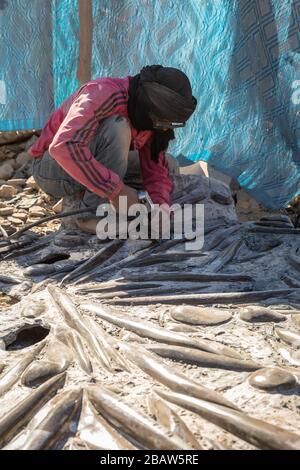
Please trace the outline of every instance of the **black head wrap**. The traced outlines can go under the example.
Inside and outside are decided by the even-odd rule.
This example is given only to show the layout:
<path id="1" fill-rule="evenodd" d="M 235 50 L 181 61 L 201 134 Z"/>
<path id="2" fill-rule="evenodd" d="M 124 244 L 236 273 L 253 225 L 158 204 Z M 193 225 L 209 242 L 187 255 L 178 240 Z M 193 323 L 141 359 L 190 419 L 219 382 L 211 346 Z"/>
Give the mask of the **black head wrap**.
<path id="1" fill-rule="evenodd" d="M 166 119 L 173 122 L 186 122 L 195 109 L 197 102 L 193 96 L 191 86 L 188 77 L 178 69 L 166 67 L 159 65 L 145 66 L 139 74 L 130 78 L 129 90 L 128 111 L 129 117 L 133 125 L 138 131 L 145 130 L 153 130 L 153 137 L 151 145 L 151 157 L 154 161 L 158 161 L 158 156 L 161 151 L 167 150 L 169 141 L 174 139 L 175 135 L 173 129 L 165 131 L 153 129 L 153 124 L 148 113 L 153 113 L 158 119 Z"/>

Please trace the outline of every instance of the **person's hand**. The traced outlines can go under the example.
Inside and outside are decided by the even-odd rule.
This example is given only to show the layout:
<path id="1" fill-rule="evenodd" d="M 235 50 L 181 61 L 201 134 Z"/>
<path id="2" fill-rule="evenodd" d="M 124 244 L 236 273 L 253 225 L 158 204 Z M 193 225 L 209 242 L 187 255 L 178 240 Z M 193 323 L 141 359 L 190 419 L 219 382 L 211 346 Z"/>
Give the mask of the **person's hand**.
<path id="1" fill-rule="evenodd" d="M 127 197 L 127 208 L 134 204 L 138 204 L 139 202 L 138 196 L 138 192 L 134 189 L 124 184 L 120 192 L 117 197 L 110 201 L 113 206 L 118 213 L 120 210 L 119 198 L 120 196 Z"/>

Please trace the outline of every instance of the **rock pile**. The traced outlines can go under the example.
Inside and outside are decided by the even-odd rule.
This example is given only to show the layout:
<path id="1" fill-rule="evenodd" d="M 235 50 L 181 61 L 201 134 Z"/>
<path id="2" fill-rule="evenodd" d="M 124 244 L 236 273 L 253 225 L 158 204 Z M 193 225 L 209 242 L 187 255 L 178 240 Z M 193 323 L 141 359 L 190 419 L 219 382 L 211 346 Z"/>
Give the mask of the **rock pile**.
<path id="1" fill-rule="evenodd" d="M 2 235 L 6 233 L 9 235 L 27 223 L 34 222 L 42 217 L 56 213 L 61 210 L 61 204 L 56 200 L 39 190 L 31 174 L 31 158 L 27 152 L 28 149 L 38 137 L 32 136 L 29 140 L 0 146 L 0 226 Z M 38 227 L 37 230 L 43 233 L 47 233 L 58 227 L 59 222 L 54 221 L 45 226 Z"/>

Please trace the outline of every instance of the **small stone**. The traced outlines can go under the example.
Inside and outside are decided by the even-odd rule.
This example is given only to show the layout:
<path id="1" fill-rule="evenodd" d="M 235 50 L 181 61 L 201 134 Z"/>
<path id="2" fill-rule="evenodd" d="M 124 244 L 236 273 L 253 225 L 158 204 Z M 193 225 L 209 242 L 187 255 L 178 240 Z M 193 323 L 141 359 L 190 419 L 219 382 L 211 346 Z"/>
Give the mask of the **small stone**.
<path id="1" fill-rule="evenodd" d="M 38 186 L 33 177 L 34 176 L 32 176 L 28 178 L 26 182 L 26 186 L 33 189 L 38 189 Z"/>
<path id="2" fill-rule="evenodd" d="M 23 221 L 15 217 L 8 217 L 8 219 L 11 223 L 15 225 L 19 225 L 23 224 Z"/>
<path id="3" fill-rule="evenodd" d="M 36 204 L 35 204 L 29 208 L 29 212 L 31 213 L 40 212 L 45 212 L 45 209 L 43 207 Z"/>
<path id="4" fill-rule="evenodd" d="M 0 198 L 7 199 L 9 199 L 13 197 L 17 194 L 17 191 L 15 187 L 8 185 L 2 185 L 0 188 Z"/>
<path id="5" fill-rule="evenodd" d="M 30 195 L 26 194 L 25 189 L 21 194 L 22 197 L 18 203 L 18 208 L 23 209 L 28 209 L 33 206 L 36 205 L 36 199 L 34 196 L 32 199 L 32 195 Z M 28 189 L 31 191 L 33 190 L 30 188 L 26 188 Z"/>
<path id="6" fill-rule="evenodd" d="M 4 162 L 0 164 L 0 179 L 4 180 L 8 180 L 13 175 L 14 171 L 13 163 L 10 161 L 4 161 Z"/>
<path id="7" fill-rule="evenodd" d="M 33 188 L 31 187 L 26 187 L 22 192 L 26 195 L 28 193 L 32 193 L 33 192 Z"/>
<path id="8" fill-rule="evenodd" d="M 285 316 L 275 311 L 268 308 L 257 306 L 249 306 L 241 309 L 239 315 L 241 320 L 248 322 L 278 322 L 287 320 Z"/>
<path id="9" fill-rule="evenodd" d="M 7 185 L 8 184 L 15 187 L 20 187 L 25 185 L 26 184 L 26 180 L 22 178 L 17 178 L 19 179 L 11 179 L 7 181 Z"/>
<path id="10" fill-rule="evenodd" d="M 170 313 L 172 318 L 177 321 L 194 325 L 216 325 L 225 322 L 229 321 L 232 317 L 232 313 L 227 310 L 222 310 L 214 308 L 205 308 L 185 305 L 172 308 Z"/>
<path id="11" fill-rule="evenodd" d="M 43 207 L 45 201 L 44 200 L 40 195 L 37 199 L 36 204 L 37 206 L 41 206 Z"/>
<path id="12" fill-rule="evenodd" d="M 40 191 L 40 197 L 39 197 L 37 202 L 38 206 L 40 204 L 49 203 L 53 201 L 53 197 L 51 195 L 47 194 L 44 192 Z"/>
<path id="13" fill-rule="evenodd" d="M 264 390 L 273 390 L 277 388 L 286 389 L 294 388 L 296 386 L 297 382 L 295 378 L 291 373 L 280 368 L 274 367 L 265 368 L 251 374 L 249 381 L 250 385 L 256 388 Z"/>
<path id="14" fill-rule="evenodd" d="M 34 205 L 35 206 L 30 207 L 29 210 L 30 217 L 42 217 L 46 214 L 46 210 L 42 207 Z"/>
<path id="15" fill-rule="evenodd" d="M 22 167 L 27 164 L 30 160 L 31 159 L 30 155 L 26 152 L 23 152 L 19 154 L 16 159 L 15 162 L 16 169 L 18 169 Z"/>
<path id="16" fill-rule="evenodd" d="M 60 213 L 62 210 L 62 201 L 64 200 L 60 199 L 52 208 L 52 210 L 56 213 Z"/>
<path id="17" fill-rule="evenodd" d="M 0 208 L 0 216 L 9 216 L 13 214 L 14 210 L 14 208 L 10 206 L 8 206 Z"/>
<path id="18" fill-rule="evenodd" d="M 26 213 L 20 212 L 15 212 L 14 214 L 14 218 L 15 217 L 23 221 L 26 221 L 28 216 L 27 215 Z"/>
<path id="19" fill-rule="evenodd" d="M 38 217 L 32 217 L 29 215 L 27 219 L 27 223 L 34 223 L 39 221 L 41 219 Z M 43 225 L 40 225 L 41 228 Z"/>
<path id="20" fill-rule="evenodd" d="M 42 212 L 36 212 L 32 214 L 30 214 L 30 215 L 31 218 L 34 219 L 32 218 L 36 219 L 40 219 L 44 217 L 44 213 Z"/>

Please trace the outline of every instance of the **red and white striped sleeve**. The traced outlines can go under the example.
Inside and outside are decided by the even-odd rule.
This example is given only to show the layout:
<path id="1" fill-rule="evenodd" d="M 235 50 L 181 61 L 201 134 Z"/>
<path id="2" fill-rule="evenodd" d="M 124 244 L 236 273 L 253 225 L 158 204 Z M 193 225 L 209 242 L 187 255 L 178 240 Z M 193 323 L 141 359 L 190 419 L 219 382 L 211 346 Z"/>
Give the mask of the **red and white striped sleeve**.
<path id="1" fill-rule="evenodd" d="M 49 147 L 49 153 L 69 175 L 88 189 L 99 196 L 114 199 L 120 192 L 123 184 L 118 175 L 97 161 L 89 150 L 89 143 L 100 121 L 118 112 L 127 102 L 126 92 L 120 88 L 110 86 L 109 84 L 100 84 L 90 83 L 85 86 L 80 94 L 74 101 L 56 133 L 52 142 Z"/>

